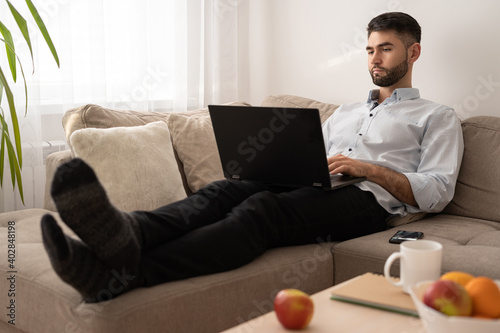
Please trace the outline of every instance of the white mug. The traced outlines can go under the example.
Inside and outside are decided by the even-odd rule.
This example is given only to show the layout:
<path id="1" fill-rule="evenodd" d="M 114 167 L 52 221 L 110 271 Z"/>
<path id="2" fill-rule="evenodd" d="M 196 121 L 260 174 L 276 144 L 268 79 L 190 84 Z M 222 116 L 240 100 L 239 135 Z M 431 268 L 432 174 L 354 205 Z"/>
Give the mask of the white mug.
<path id="1" fill-rule="evenodd" d="M 384 274 L 387 280 L 396 286 L 402 286 L 405 293 L 409 293 L 409 288 L 421 281 L 428 280 L 438 280 L 441 274 L 442 250 L 442 245 L 438 242 L 427 240 L 417 240 L 413 241 L 405 241 L 400 244 L 400 252 L 393 253 L 388 258 L 384 267 Z M 397 282 L 390 278 L 390 268 L 394 261 L 399 258 L 400 260 L 400 280 Z"/>

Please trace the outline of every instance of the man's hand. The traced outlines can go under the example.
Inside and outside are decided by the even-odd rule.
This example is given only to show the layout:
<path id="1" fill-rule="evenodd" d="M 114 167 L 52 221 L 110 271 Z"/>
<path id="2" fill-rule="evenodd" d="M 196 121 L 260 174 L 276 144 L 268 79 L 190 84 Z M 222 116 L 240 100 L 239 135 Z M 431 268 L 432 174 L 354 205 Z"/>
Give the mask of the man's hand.
<path id="1" fill-rule="evenodd" d="M 381 186 L 399 200 L 414 207 L 418 207 L 413 194 L 410 183 L 405 175 L 388 168 L 350 158 L 340 154 L 328 158 L 329 171 L 333 174 L 340 173 L 356 177 L 365 177 L 369 180 Z"/>
<path id="2" fill-rule="evenodd" d="M 340 173 L 350 175 L 356 177 L 368 177 L 369 173 L 370 173 L 369 169 L 374 165 L 347 157 L 343 155 L 339 154 L 328 158 L 328 162 L 329 168 L 330 173 L 335 174 Z"/>

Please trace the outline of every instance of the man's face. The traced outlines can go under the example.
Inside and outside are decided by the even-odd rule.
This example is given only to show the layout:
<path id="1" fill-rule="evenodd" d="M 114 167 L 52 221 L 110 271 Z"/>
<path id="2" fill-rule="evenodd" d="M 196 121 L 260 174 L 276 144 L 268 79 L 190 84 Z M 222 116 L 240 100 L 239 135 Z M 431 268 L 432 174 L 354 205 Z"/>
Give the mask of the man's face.
<path id="1" fill-rule="evenodd" d="M 368 64 L 370 73 L 374 84 L 381 87 L 387 87 L 396 85 L 400 81 L 407 75 L 409 67 L 408 54 L 407 49 L 403 43 L 396 35 L 394 31 L 381 31 L 377 32 L 372 32 L 368 40 L 368 45 L 366 49 L 368 53 Z"/>

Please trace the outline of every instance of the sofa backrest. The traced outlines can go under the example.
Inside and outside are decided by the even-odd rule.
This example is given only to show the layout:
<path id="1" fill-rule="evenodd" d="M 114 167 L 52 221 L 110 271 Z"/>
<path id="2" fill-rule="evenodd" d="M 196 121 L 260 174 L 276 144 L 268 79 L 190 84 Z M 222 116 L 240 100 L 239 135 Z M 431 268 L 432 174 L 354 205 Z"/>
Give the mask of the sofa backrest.
<path id="1" fill-rule="evenodd" d="M 198 126 L 197 133 L 178 133 L 186 128 L 177 128 L 173 131 L 172 125 L 180 122 L 175 120 L 181 117 L 193 120 L 200 120 L 195 123 L 202 123 L 209 118 L 207 108 L 195 110 L 191 110 L 179 112 L 157 112 L 122 110 L 109 109 L 98 105 L 89 104 L 68 110 L 64 115 L 62 121 L 63 126 L 69 147 L 74 155 L 70 137 L 78 130 L 95 128 L 100 129 L 104 129 L 120 127 L 131 127 L 142 126 L 159 121 L 165 122 L 169 127 L 174 147 L 174 154 L 186 193 L 190 193 L 194 190 L 212 181 L 223 178 L 222 171 L 214 170 L 214 166 L 220 168 L 215 142 L 215 138 L 211 138 L 205 127 L 205 133 L 200 133 L 201 126 Z M 200 156 L 205 157 L 203 161 L 211 167 L 200 168 L 203 175 L 208 175 L 205 183 L 199 180 L 199 176 L 198 168 L 189 164 L 189 159 L 193 160 L 198 160 Z M 182 151 L 183 155 L 179 156 L 177 149 L 177 145 L 186 146 L 203 151 L 203 153 L 196 156 L 189 156 L 193 149 Z M 226 104 L 231 105 L 250 106 L 247 102 L 232 102 Z M 196 138 L 199 134 L 204 134 L 199 138 L 198 142 L 193 142 L 192 138 Z M 211 153 L 205 150 L 205 146 L 211 148 Z M 201 142 L 204 146 L 200 147 Z M 211 154 L 210 158 L 206 157 Z M 176 118 L 172 122 L 172 118 Z"/>
<path id="2" fill-rule="evenodd" d="M 328 119 L 339 106 L 339 105 L 327 103 L 322 102 L 311 99 L 293 95 L 270 95 L 263 100 L 261 105 L 267 107 L 275 107 L 298 108 L 315 108 L 319 110 L 321 121 L 322 123 Z"/>
<path id="3" fill-rule="evenodd" d="M 167 123 L 170 113 L 131 111 L 127 110 L 115 110 L 92 104 L 89 104 L 71 109 L 65 112 L 63 116 L 62 123 L 68 145 L 70 145 L 70 136 L 77 130 L 88 128 L 97 128 L 128 127 L 145 125 L 157 121 L 163 121 Z M 191 111 L 192 114 L 205 112 L 203 110 Z"/>
<path id="4" fill-rule="evenodd" d="M 65 114 L 62 121 L 68 144 L 73 152 L 70 138 L 75 131 L 83 129 L 96 128 L 103 129 L 115 127 L 131 127 L 145 125 L 152 122 L 161 121 L 167 123 L 171 134 L 174 151 L 185 189 L 188 194 L 215 180 L 222 179 L 223 175 L 209 115 L 207 109 L 179 112 L 166 112 L 168 113 L 114 110 L 91 104 L 68 110 Z M 269 96 L 264 99 L 262 106 L 284 107 L 305 107 L 318 108 L 322 121 L 326 120 L 338 106 L 333 104 L 319 102 L 311 99 L 289 95 L 280 95 L 276 96 Z M 226 105 L 240 105 L 249 106 L 247 102 L 231 102 Z"/>
<path id="5" fill-rule="evenodd" d="M 500 170 L 498 167 L 500 164 L 500 117 L 482 116 L 468 118 L 462 122 L 462 126 L 464 138 L 464 155 L 457 183 L 455 195 L 451 203 L 444 209 L 443 213 L 458 215 L 474 218 L 489 220 L 500 222 Z"/>

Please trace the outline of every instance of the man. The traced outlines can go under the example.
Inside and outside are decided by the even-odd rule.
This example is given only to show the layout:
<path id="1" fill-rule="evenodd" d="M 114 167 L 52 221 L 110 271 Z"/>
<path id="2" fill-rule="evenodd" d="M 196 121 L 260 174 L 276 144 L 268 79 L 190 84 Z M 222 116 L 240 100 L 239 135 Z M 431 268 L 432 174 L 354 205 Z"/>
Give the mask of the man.
<path id="1" fill-rule="evenodd" d="M 244 265 L 270 248 L 281 246 L 315 243 L 319 239 L 343 240 L 385 230 L 387 217 L 393 214 L 440 211 L 452 199 L 463 151 L 461 124 L 452 109 L 420 98 L 418 90 L 411 87 L 413 65 L 420 55 L 420 26 L 411 16 L 401 13 L 387 13 L 374 18 L 368 26 L 368 65 L 373 81 L 381 89 L 371 91 L 367 102 L 341 106 L 323 126 L 330 172 L 367 177 L 367 181 L 332 191 L 309 187 L 289 189 L 254 182 L 221 180 L 211 184 L 185 199 L 150 212 L 121 212 L 112 206 L 91 168 L 78 159 L 58 168 L 50 191 L 63 221 L 80 237 L 81 241 L 66 236 L 51 215 L 43 216 L 41 224 L 44 244 L 54 269 L 62 279 L 74 287 L 89 301 L 106 300 L 138 286 L 150 286 L 170 281 L 228 270 Z M 187 208 L 195 206 L 197 202 L 210 202 L 199 213 L 190 215 L 188 223 L 182 213 Z M 117 286 L 109 281 L 121 281 Z"/>

